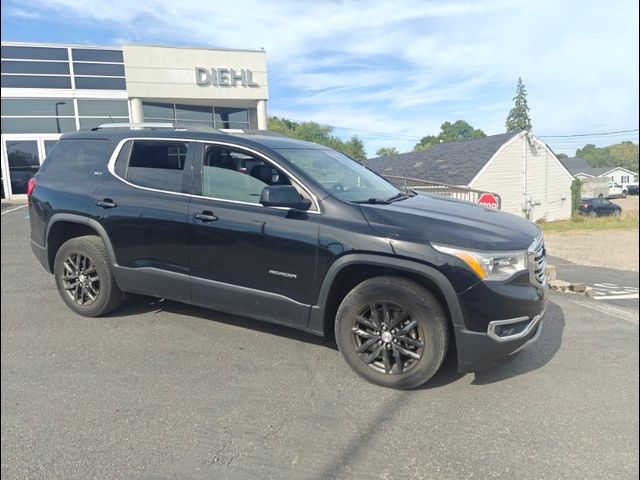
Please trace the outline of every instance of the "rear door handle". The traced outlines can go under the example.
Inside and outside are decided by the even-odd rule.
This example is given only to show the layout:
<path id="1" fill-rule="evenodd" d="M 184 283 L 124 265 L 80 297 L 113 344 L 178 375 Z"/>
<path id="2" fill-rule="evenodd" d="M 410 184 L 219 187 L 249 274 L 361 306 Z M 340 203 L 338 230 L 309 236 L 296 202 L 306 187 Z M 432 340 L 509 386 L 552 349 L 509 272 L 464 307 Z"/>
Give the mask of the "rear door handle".
<path id="1" fill-rule="evenodd" d="M 113 200 L 109 198 L 105 198 L 105 199 L 96 202 L 96 205 L 103 208 L 114 208 L 118 205 L 117 204 L 113 202 Z"/>
<path id="2" fill-rule="evenodd" d="M 194 219 L 199 220 L 203 222 L 210 222 L 217 221 L 218 217 L 214 215 L 211 211 L 202 211 L 204 212 L 194 214 L 193 217 Z"/>

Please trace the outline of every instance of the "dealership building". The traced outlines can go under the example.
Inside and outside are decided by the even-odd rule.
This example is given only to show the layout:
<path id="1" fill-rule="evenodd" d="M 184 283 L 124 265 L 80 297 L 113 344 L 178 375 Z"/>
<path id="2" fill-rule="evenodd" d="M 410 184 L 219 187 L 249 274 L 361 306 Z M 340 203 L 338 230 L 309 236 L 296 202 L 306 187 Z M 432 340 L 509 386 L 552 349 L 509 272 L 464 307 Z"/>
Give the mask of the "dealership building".
<path id="1" fill-rule="evenodd" d="M 215 49 L 136 45 L 124 45 L 120 48 L 77 45 L 62 45 L 3 42 L 1 46 L 1 77 L 2 93 L 1 104 L 2 198 L 18 198 L 25 194 L 28 179 L 35 173 L 51 148 L 62 134 L 82 129 L 89 129 L 105 123 L 171 122 L 222 129 L 266 129 L 268 90 L 266 55 L 262 50 Z"/>

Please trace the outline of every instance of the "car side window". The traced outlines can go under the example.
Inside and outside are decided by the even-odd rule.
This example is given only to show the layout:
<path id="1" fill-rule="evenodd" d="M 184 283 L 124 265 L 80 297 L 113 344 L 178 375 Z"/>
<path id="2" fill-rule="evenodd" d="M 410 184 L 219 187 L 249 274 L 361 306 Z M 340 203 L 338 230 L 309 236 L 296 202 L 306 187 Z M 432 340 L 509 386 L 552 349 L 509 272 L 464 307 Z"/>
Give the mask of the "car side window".
<path id="1" fill-rule="evenodd" d="M 302 193 L 302 189 L 293 184 L 286 174 L 262 159 L 247 152 L 223 146 L 212 145 L 205 147 L 202 171 L 202 196 L 249 203 L 259 204 L 261 193 L 266 186 L 281 185 L 294 185 Z"/>
<path id="2" fill-rule="evenodd" d="M 188 146 L 187 142 L 151 140 L 135 140 L 126 143 L 121 150 L 114 169 L 116 174 L 133 184 L 149 188 L 172 192 L 182 192 L 183 178 Z"/>

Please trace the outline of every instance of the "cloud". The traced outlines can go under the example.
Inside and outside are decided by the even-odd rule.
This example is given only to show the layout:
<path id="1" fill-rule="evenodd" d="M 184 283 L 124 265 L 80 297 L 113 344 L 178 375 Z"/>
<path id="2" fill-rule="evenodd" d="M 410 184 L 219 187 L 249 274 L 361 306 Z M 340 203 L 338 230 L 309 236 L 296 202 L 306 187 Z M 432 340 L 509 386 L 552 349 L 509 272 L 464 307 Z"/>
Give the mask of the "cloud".
<path id="1" fill-rule="evenodd" d="M 54 17 L 66 25 L 97 25 L 103 34 L 95 43 L 113 43 L 118 39 L 142 43 L 183 44 L 238 48 L 265 48 L 268 54 L 271 95 L 269 113 L 356 129 L 336 131 L 342 135 L 360 134 L 371 153 L 382 145 L 409 148 L 423 135 L 436 132 L 442 122 L 462 118 L 491 134 L 502 133 L 518 76 L 522 76 L 528 89 L 534 132 L 548 135 L 638 128 L 638 3 L 628 0 L 609 2 L 501 0 L 457 1 L 332 2 L 302 1 L 171 2 L 111 0 L 107 8 L 102 0 L 23 0 L 3 9 L 3 33 L 7 17 L 18 16 L 17 9 Z M 365 130 L 387 132 L 377 136 Z"/>

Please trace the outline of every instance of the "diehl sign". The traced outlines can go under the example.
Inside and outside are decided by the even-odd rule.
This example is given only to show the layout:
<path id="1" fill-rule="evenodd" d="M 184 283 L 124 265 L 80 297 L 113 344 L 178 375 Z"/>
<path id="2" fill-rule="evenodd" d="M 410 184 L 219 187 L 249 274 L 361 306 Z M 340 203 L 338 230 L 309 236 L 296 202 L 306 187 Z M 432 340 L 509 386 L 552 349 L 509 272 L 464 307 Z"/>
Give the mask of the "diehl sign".
<path id="1" fill-rule="evenodd" d="M 247 69 L 241 69 L 239 71 L 229 68 L 213 68 L 195 67 L 196 84 L 200 86 L 210 86 L 235 87 L 239 85 L 243 87 L 258 87 L 259 85 L 253 81 L 253 74 L 251 70 Z"/>

